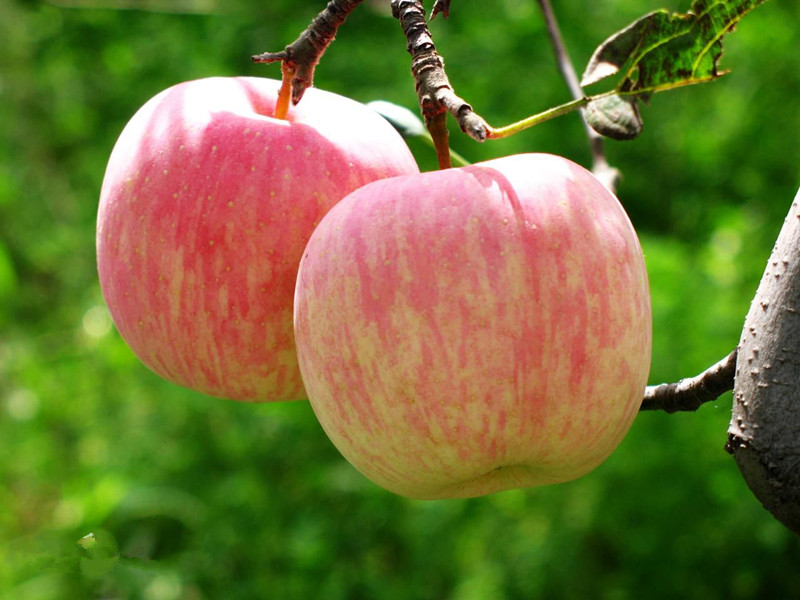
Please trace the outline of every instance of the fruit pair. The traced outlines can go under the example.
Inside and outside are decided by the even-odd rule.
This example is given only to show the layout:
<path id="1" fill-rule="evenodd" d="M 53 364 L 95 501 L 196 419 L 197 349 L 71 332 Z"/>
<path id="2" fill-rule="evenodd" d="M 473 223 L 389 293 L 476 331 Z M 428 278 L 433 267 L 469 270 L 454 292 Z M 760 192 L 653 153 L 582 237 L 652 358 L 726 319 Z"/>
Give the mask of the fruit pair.
<path id="1" fill-rule="evenodd" d="M 605 459 L 625 435 L 637 411 L 650 365 L 650 309 L 646 271 L 637 237 L 621 205 L 589 172 L 565 159 L 547 155 L 518 155 L 459 169 L 420 174 L 404 142 L 381 117 L 359 103 L 311 89 L 285 122 L 271 117 L 279 83 L 260 79 L 204 79 L 172 87 L 149 101 L 126 126 L 112 154 L 101 193 L 97 239 L 100 280 L 110 311 L 122 336 L 147 366 L 166 378 L 209 394 L 241 400 L 274 401 L 308 397 L 327 435 L 356 468 L 391 491 L 418 498 L 473 496 L 509 488 L 564 481 L 583 475 Z"/>

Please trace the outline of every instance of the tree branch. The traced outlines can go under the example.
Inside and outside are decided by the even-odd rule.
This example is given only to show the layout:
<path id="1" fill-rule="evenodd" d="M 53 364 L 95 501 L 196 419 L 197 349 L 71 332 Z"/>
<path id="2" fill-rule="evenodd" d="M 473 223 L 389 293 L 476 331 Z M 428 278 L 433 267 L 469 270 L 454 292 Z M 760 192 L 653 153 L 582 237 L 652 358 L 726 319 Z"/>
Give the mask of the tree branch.
<path id="1" fill-rule="evenodd" d="M 640 410 L 662 410 L 669 413 L 680 411 L 695 411 L 703 404 L 714 400 L 726 392 L 733 389 L 737 355 L 737 350 L 733 350 L 728 356 L 709 368 L 704 372 L 694 377 L 683 379 L 676 383 L 648 386 L 645 391 L 644 398 Z"/>
<path id="2" fill-rule="evenodd" d="M 285 98 L 291 97 L 292 103 L 297 105 L 306 90 L 313 85 L 314 71 L 322 55 L 334 39 L 339 27 L 344 23 L 348 15 L 360 4 L 362 0 L 331 0 L 327 5 L 312 21 L 305 31 L 291 44 L 282 51 L 273 53 L 268 52 L 253 56 L 252 61 L 260 63 L 282 62 L 283 84 L 280 94 Z"/>
<path id="3" fill-rule="evenodd" d="M 431 20 L 435 18 L 437 14 L 441 13 L 444 18 L 449 18 L 449 13 L 451 0 L 435 0 L 435 2 L 431 14 L 430 18 Z"/>
<path id="4" fill-rule="evenodd" d="M 800 536 L 800 191 L 790 209 L 772 252 L 745 321 L 739 346 L 732 418 L 729 426 L 727 450 L 733 455 L 742 474 L 751 490 L 769 511 L 789 529 Z"/>
<path id="5" fill-rule="evenodd" d="M 555 52 L 557 65 L 565 80 L 573 99 L 578 100 L 585 96 L 563 40 L 553 9 L 549 0 L 538 0 L 545 19 L 549 36 Z M 614 193 L 620 180 L 620 171 L 608 164 L 605 154 L 603 137 L 588 125 L 582 111 L 581 115 L 590 146 L 593 164 L 592 170 L 596 177 Z"/>
<path id="6" fill-rule="evenodd" d="M 490 128 L 483 118 L 478 115 L 468 103 L 456 95 L 444 69 L 444 61 L 436 50 L 431 34 L 428 28 L 421 0 L 391 0 L 392 14 L 400 22 L 407 40 L 407 48 L 412 58 L 411 70 L 415 81 L 415 87 L 424 120 L 435 141 L 441 168 L 449 167 L 449 153 L 444 150 L 448 148 L 447 133 L 444 121 L 447 111 L 455 117 L 461 129 L 476 141 L 484 141 Z M 440 6 L 450 3 L 439 3 Z"/>

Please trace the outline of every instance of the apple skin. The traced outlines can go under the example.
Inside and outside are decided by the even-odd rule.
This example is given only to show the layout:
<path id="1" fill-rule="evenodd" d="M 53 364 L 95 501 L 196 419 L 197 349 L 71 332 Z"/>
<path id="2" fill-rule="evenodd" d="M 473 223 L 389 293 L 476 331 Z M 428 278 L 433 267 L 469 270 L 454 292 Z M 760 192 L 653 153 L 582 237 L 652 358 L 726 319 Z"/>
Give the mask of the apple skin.
<path id="1" fill-rule="evenodd" d="M 206 394 L 244 401 L 278 401 L 306 398 L 296 359 L 292 329 L 292 305 L 297 266 L 308 238 L 324 214 L 345 195 L 368 182 L 385 177 L 420 172 L 404 141 L 382 117 L 363 105 L 331 93 L 311 88 L 284 121 L 272 117 L 280 82 L 256 78 L 211 78 L 177 84 L 155 96 L 135 114 L 122 132 L 112 152 L 103 181 L 97 223 L 97 261 L 103 294 L 120 334 L 142 362 L 164 378 Z"/>
<path id="2" fill-rule="evenodd" d="M 527 153 L 460 168 L 371 182 L 348 196 L 329 212 L 312 235 L 300 265 L 294 305 L 295 334 L 301 371 L 313 410 L 335 446 L 362 474 L 394 493 L 420 499 L 471 497 L 509 489 L 568 481 L 587 473 L 605 460 L 623 439 L 638 411 L 648 377 L 651 352 L 651 310 L 647 275 L 639 240 L 621 204 L 590 172 L 562 157 Z"/>

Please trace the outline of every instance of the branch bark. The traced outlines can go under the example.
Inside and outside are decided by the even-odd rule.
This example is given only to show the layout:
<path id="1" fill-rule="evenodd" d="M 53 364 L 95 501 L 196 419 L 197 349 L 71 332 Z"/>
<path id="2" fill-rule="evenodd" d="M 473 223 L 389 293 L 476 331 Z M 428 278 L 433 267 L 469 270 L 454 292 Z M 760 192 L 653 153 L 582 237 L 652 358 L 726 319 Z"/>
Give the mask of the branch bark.
<path id="1" fill-rule="evenodd" d="M 749 487 L 766 508 L 789 529 L 800 536 L 800 192 L 798 192 L 782 228 L 745 321 L 736 366 L 733 412 L 726 449 L 732 454 Z"/>
<path id="2" fill-rule="evenodd" d="M 442 14 L 444 18 L 449 18 L 450 4 L 451 0 L 435 0 L 434 6 L 433 6 L 430 19 L 435 18 L 437 14 Z"/>
<path id="3" fill-rule="evenodd" d="M 483 118 L 476 114 L 471 105 L 456 95 L 444 69 L 444 61 L 437 51 L 427 24 L 421 0 L 391 0 L 392 15 L 401 23 L 407 42 L 407 49 L 413 59 L 411 69 L 415 82 L 415 87 L 424 120 L 435 141 L 441 167 L 449 167 L 449 152 L 445 151 L 448 147 L 445 119 L 448 112 L 455 117 L 461 129 L 477 141 L 484 141 L 490 128 Z"/>
<path id="4" fill-rule="evenodd" d="M 326 49 L 334 39 L 339 27 L 344 23 L 348 16 L 363 0 L 331 0 L 321 12 L 315 17 L 307 28 L 295 41 L 280 52 L 268 52 L 253 56 L 252 61 L 260 63 L 282 62 L 284 86 L 280 92 L 286 97 L 290 95 L 293 104 L 298 104 L 307 88 L 313 86 L 314 71 Z"/>
<path id="5" fill-rule="evenodd" d="M 640 410 L 662 410 L 668 413 L 672 413 L 680 411 L 695 411 L 703 404 L 714 400 L 734 387 L 734 376 L 737 354 L 736 349 L 726 357 L 697 376 L 680 380 L 680 382 L 647 387 Z"/>

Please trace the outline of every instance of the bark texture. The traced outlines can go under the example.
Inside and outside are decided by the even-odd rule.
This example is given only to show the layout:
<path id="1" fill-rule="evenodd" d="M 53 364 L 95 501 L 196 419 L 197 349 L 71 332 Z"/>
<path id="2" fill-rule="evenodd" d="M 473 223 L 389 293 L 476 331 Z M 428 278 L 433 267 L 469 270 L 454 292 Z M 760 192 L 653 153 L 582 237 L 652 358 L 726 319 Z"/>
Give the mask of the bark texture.
<path id="1" fill-rule="evenodd" d="M 668 413 L 672 413 L 680 411 L 695 411 L 704 403 L 713 401 L 726 392 L 733 389 L 737 353 L 736 349 L 726 357 L 701 374 L 694 377 L 683 379 L 676 383 L 647 386 L 640 410 L 662 410 Z"/>
<path id="2" fill-rule="evenodd" d="M 442 14 L 444 18 L 449 18 L 450 4 L 451 0 L 436 0 L 433 7 L 431 14 L 431 19 L 435 18 L 437 14 Z"/>
<path id="3" fill-rule="evenodd" d="M 412 58 L 412 72 L 421 109 L 426 124 L 431 130 L 431 123 L 440 124 L 448 112 L 455 117 L 461 129 L 477 141 L 485 141 L 489 128 L 488 124 L 475 112 L 470 104 L 456 95 L 445 72 L 443 59 L 437 52 L 427 24 L 421 0 L 391 0 L 393 16 L 399 20 L 407 40 L 407 48 Z M 432 135 L 437 139 L 435 131 L 431 131 Z"/>
<path id="4" fill-rule="evenodd" d="M 339 28 L 345 21 L 348 16 L 363 0 L 331 0 L 321 12 L 314 18 L 309 26 L 295 41 L 280 52 L 268 52 L 251 57 L 254 62 L 262 63 L 283 62 L 284 77 L 289 76 L 291 88 L 291 99 L 294 104 L 298 103 L 307 89 L 313 85 L 314 71 L 326 49 L 334 39 Z"/>
<path id="5" fill-rule="evenodd" d="M 793 532 L 800 535 L 800 191 L 794 201 L 779 236 L 746 319 L 739 348 L 735 376 L 733 416 L 729 427 L 728 450 L 734 457 L 750 488 L 765 508 Z"/>

